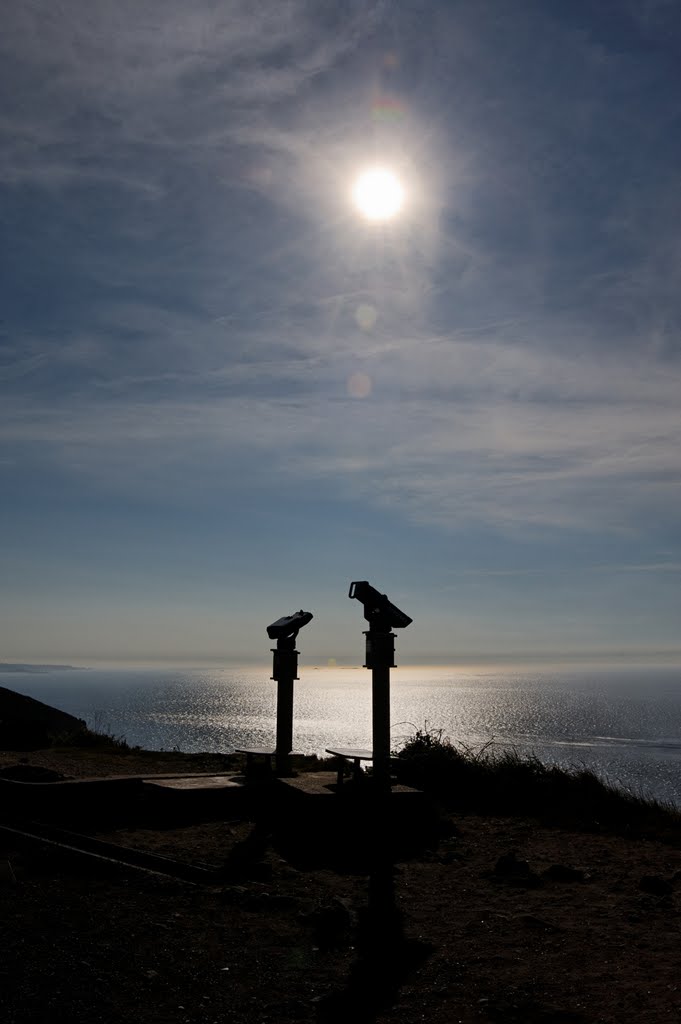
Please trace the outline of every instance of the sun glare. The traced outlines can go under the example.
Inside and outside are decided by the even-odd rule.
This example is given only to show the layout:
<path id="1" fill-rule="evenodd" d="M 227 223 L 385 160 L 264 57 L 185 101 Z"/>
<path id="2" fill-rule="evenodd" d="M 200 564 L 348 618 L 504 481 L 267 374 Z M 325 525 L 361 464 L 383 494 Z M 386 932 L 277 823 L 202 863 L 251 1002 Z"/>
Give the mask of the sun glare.
<path id="1" fill-rule="evenodd" d="M 352 190 L 352 197 L 355 205 L 362 215 L 369 221 L 386 221 L 398 214 L 404 204 L 404 190 L 400 181 L 392 171 L 382 168 L 371 168 L 361 173 L 356 180 Z"/>

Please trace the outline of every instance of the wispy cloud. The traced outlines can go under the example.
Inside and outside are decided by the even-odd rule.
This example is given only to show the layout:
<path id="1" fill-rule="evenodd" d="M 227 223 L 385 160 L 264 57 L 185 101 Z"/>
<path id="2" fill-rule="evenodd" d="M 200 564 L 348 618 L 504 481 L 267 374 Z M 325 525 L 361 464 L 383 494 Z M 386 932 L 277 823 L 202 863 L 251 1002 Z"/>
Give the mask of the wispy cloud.
<path id="1" fill-rule="evenodd" d="M 517 552 L 548 536 L 568 562 L 585 534 L 604 544 L 616 534 L 637 545 L 608 564 L 612 571 L 673 580 L 678 562 L 678 504 L 681 485 L 681 335 L 679 73 L 673 51 L 681 36 L 672 6 L 653 0 L 585 16 L 586 4 L 555 9 L 526 2 L 396 4 L 355 0 L 336 5 L 307 0 L 164 2 L 25 0 L 4 13 L 0 60 L 2 94 L 0 184 L 6 247 L 0 351 L 0 463 L 17 496 L 52 488 L 172 508 L 205 502 L 224 508 L 235 491 L 254 507 L 295 499 L 303 533 L 315 534 L 315 501 L 387 522 L 416 545 L 433 536 L 471 553 L 466 565 L 536 577 L 537 560 L 498 568 L 474 557 L 479 532 L 495 533 Z M 394 165 L 404 180 L 408 200 L 400 220 L 376 230 L 356 220 L 348 199 L 352 177 L 362 164 L 380 160 Z M 599 554 L 576 559 L 599 574 Z"/>
<path id="2" fill-rule="evenodd" d="M 191 337 L 198 351 L 180 345 L 167 371 L 160 368 L 164 339 L 158 338 L 155 374 L 114 375 L 107 354 L 105 387 L 89 383 L 70 402 L 17 400 L 4 406 L 4 437 L 9 443 L 39 445 L 57 462 L 74 460 L 97 476 L 107 461 L 134 445 L 136 466 L 143 475 L 146 461 L 158 464 L 160 449 L 172 449 L 171 463 L 179 471 L 201 443 L 205 462 L 257 452 L 282 473 L 343 484 L 373 504 L 394 503 L 409 518 L 457 529 L 476 520 L 509 530 L 529 524 L 586 529 L 637 528 L 645 518 L 672 519 L 681 481 L 681 426 L 678 415 L 681 371 L 639 361 L 627 364 L 615 357 L 579 358 L 501 342 L 448 339 L 394 339 L 386 350 L 364 352 L 348 340 L 325 351 L 302 342 L 277 355 L 270 334 L 250 336 L 241 360 L 233 346 L 224 364 L 209 341 L 196 336 L 179 318 L 177 327 L 180 337 Z M 68 345 L 56 353 L 58 361 L 82 359 L 94 377 L 102 353 Z M 359 369 L 366 374 L 373 392 L 362 401 L 347 395 L 349 371 Z"/>
<path id="3" fill-rule="evenodd" d="M 6 12 L 0 46 L 8 88 L 3 127 L 6 141 L 0 179 L 10 182 L 35 181 L 56 186 L 86 178 L 115 181 L 120 185 L 154 193 L 164 184 L 163 165 L 169 154 L 195 163 L 212 162 L 228 142 L 245 141 L 247 130 L 262 143 L 264 130 L 270 143 L 275 142 L 276 105 L 295 95 L 313 77 L 327 71 L 373 29 L 385 10 L 385 2 L 344 4 L 343 13 L 324 12 L 308 0 L 288 0 L 256 5 L 239 0 L 218 4 L 208 2 L 191 9 L 176 0 L 144 4 L 93 0 L 85 12 L 78 0 L 65 0 L 56 8 L 39 0 L 28 0 Z"/>

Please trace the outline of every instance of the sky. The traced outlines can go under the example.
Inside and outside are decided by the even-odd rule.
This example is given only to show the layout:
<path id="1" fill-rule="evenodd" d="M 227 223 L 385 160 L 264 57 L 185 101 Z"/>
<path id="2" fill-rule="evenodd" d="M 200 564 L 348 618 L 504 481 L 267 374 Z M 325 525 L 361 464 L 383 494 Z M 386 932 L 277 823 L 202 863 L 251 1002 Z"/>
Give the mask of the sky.
<path id="1" fill-rule="evenodd" d="M 362 608 L 346 596 L 351 580 L 368 580 L 415 620 L 397 636 L 398 664 L 591 660 L 681 661 L 681 402 L 681 10 L 675 0 L 606 0 L 548 4 L 541 0 L 220 0 L 23 0 L 5 7 L 0 53 L 0 661 L 231 663 L 268 659 L 267 624 L 302 607 L 316 616 L 297 639 L 307 662 L 362 664 Z M 353 204 L 352 187 L 362 169 L 379 166 L 397 175 L 404 205 L 389 221 L 368 221 Z"/>

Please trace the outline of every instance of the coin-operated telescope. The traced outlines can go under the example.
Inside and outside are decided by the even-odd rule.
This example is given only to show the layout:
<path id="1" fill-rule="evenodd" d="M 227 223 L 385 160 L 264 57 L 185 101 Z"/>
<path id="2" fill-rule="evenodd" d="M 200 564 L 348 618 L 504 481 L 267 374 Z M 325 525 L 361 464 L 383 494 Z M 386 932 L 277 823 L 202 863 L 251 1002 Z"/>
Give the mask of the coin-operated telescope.
<path id="1" fill-rule="evenodd" d="M 267 627 L 267 634 L 270 639 L 276 639 L 285 638 L 291 636 L 295 638 L 299 630 L 313 618 L 313 614 L 302 610 L 289 616 L 283 616 Z"/>
<path id="2" fill-rule="evenodd" d="M 348 596 L 361 602 L 364 607 L 364 616 L 370 627 L 364 634 L 366 639 L 365 667 L 372 670 L 372 732 L 374 777 L 378 788 L 388 790 L 390 786 L 390 668 L 394 667 L 394 628 L 405 628 L 414 620 L 366 581 L 355 581 L 351 583 Z"/>
<path id="3" fill-rule="evenodd" d="M 388 600 L 387 595 L 382 594 L 366 581 L 356 581 L 351 583 L 348 597 L 359 600 L 364 605 L 364 617 L 372 624 L 380 622 L 388 628 L 404 628 L 412 623 L 413 619 Z"/>
<path id="4" fill-rule="evenodd" d="M 356 581 L 351 583 L 348 596 L 361 602 L 364 607 L 364 616 L 371 628 L 365 632 L 366 642 L 366 660 L 365 667 L 373 669 L 375 664 L 394 668 L 394 634 L 391 629 L 407 627 L 413 620 L 389 600 L 386 595 L 382 594 L 366 581 Z"/>
<path id="5" fill-rule="evenodd" d="M 300 629 L 312 620 L 313 614 L 302 610 L 291 615 L 282 617 L 267 627 L 268 638 L 277 640 L 277 647 L 272 649 L 273 659 L 272 679 L 277 681 L 277 714 L 275 760 L 276 773 L 280 775 L 290 775 L 290 755 L 293 745 L 293 682 L 298 679 L 298 652 L 295 648 L 297 635 Z"/>

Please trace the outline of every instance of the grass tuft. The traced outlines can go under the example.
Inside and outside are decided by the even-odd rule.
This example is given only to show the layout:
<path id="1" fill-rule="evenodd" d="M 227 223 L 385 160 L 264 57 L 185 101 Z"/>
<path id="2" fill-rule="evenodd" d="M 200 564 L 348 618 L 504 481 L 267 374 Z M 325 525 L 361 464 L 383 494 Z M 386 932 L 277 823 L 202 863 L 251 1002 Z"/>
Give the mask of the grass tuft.
<path id="1" fill-rule="evenodd" d="M 533 816 L 549 824 L 568 825 L 584 829 L 636 836 L 653 836 L 681 846 L 681 812 L 671 804 L 620 789 L 601 780 L 591 771 L 580 766 L 569 769 L 544 764 L 536 755 L 521 754 L 516 750 L 495 751 L 489 743 L 476 751 L 462 744 L 456 745 L 441 731 L 425 727 L 414 733 L 395 754 L 393 765 L 398 781 L 428 791 L 449 809 L 472 813 Z"/>
<path id="2" fill-rule="evenodd" d="M 49 735 L 49 746 L 61 748 L 81 748 L 103 750 L 110 752 L 128 753 L 137 752 L 141 748 L 130 746 L 124 737 L 117 736 L 108 731 L 102 731 L 95 729 L 85 728 L 58 734 Z"/>

